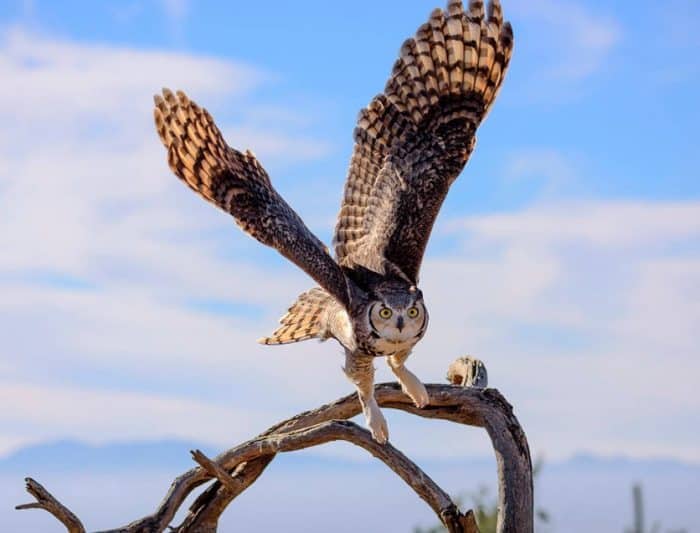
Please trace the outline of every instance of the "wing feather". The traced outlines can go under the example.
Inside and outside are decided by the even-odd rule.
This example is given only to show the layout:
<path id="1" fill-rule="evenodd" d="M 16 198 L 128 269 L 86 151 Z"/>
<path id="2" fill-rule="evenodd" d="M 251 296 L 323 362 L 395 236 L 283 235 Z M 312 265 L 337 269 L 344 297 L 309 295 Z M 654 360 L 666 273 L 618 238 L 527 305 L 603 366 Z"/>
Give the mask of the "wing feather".
<path id="1" fill-rule="evenodd" d="M 504 23 L 500 2 L 492 0 L 485 14 L 482 0 L 471 0 L 465 12 L 461 0 L 449 0 L 446 12 L 439 9 L 432 12 L 428 22 L 420 27 L 415 36 L 404 43 L 383 93 L 377 96 L 360 113 L 354 134 L 355 144 L 335 233 L 334 246 L 339 263 L 345 267 L 360 266 L 384 273 L 391 263 L 415 284 L 432 227 L 450 186 L 463 169 L 475 144 L 475 132 L 491 106 L 503 80 L 512 53 L 513 39 L 511 24 Z"/>
<path id="2" fill-rule="evenodd" d="M 273 247 L 307 273 L 346 308 L 349 302 L 347 280 L 340 267 L 329 254 L 326 247 L 306 226 L 297 214 L 274 189 L 267 173 L 250 151 L 240 152 L 228 146 L 209 113 L 195 104 L 182 91 L 175 94 L 165 88 L 162 96 L 156 96 L 154 114 L 157 131 L 168 152 L 168 162 L 174 173 L 193 190 L 210 202 L 233 216 L 238 225 L 247 233 L 263 244 Z"/>

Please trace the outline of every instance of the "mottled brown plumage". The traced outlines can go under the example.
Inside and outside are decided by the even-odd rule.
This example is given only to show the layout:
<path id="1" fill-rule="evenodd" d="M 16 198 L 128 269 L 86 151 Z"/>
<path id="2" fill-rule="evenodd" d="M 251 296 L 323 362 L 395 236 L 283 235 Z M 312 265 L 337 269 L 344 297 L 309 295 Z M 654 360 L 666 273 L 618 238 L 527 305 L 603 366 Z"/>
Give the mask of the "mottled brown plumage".
<path id="1" fill-rule="evenodd" d="M 329 325 L 334 321 L 348 315 L 343 307 L 327 292 L 319 288 L 314 288 L 301 294 L 279 321 L 281 326 L 268 337 L 260 339 L 259 342 L 267 345 L 292 343 L 314 338 L 325 339 L 331 336 Z"/>
<path id="2" fill-rule="evenodd" d="M 335 250 L 340 264 L 349 267 L 360 265 L 381 272 L 388 261 L 416 284 L 422 259 L 433 224 L 449 188 L 463 168 L 474 146 L 476 129 L 491 105 L 505 73 L 512 51 L 513 36 L 511 26 L 503 21 L 500 3 L 490 3 L 488 18 L 484 18 L 482 2 L 472 0 L 466 13 L 460 1 L 450 0 L 446 13 L 438 9 L 431 14 L 429 22 L 420 27 L 415 36 L 404 43 L 383 94 L 378 95 L 360 113 L 355 131 L 355 145 L 334 239 Z"/>
<path id="3" fill-rule="evenodd" d="M 241 153 L 227 145 L 209 113 L 195 104 L 181 90 L 174 94 L 165 88 L 162 96 L 155 96 L 154 116 L 158 133 L 168 152 L 168 161 L 173 172 L 193 190 L 218 207 L 231 214 L 242 229 L 260 242 L 274 248 L 302 269 L 345 306 L 349 303 L 344 275 L 323 244 L 306 226 L 296 213 L 274 189 L 266 172 L 251 151 Z"/>
<path id="4" fill-rule="evenodd" d="M 434 222 L 450 187 L 464 167 L 475 145 L 475 132 L 492 104 L 504 78 L 512 52 L 513 38 L 511 26 L 504 22 L 499 0 L 492 0 L 485 15 L 483 1 L 471 0 L 465 12 L 461 0 L 449 0 L 446 11 L 435 9 L 413 38 L 405 41 L 384 90 L 360 112 L 354 132 L 355 142 L 334 237 L 335 260 L 272 186 L 268 175 L 251 152 L 240 153 L 226 144 L 210 115 L 179 92 L 175 95 L 166 89 L 156 100 L 155 117 L 157 130 L 168 152 L 169 166 L 190 188 L 231 215 L 244 230 L 259 241 L 274 248 L 305 271 L 321 286 L 303 293 L 282 318 L 280 327 L 261 343 L 280 344 L 314 338 L 336 338 L 346 350 L 345 372 L 358 390 L 371 433 L 383 443 L 388 437 L 386 422 L 373 397 L 373 357 L 384 356 L 406 392 L 420 408 L 430 401 L 420 380 L 403 366 L 413 347 L 424 334 L 428 324 L 428 313 L 417 285 L 421 263 Z"/>

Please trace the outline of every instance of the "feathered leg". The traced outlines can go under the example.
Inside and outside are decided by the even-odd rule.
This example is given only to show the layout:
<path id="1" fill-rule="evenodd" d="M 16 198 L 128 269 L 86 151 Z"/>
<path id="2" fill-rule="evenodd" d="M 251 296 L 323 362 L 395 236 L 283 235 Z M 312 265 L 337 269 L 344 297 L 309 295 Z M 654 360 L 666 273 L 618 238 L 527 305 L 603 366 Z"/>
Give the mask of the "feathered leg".
<path id="1" fill-rule="evenodd" d="M 378 442 L 382 444 L 386 443 L 389 436 L 387 423 L 378 405 L 374 396 L 374 372 L 373 357 L 359 353 L 347 351 L 344 372 L 350 380 L 356 387 L 366 421 L 374 439 Z"/>
<path id="2" fill-rule="evenodd" d="M 397 378 L 402 388 L 403 392 L 407 394 L 418 408 L 422 408 L 429 404 L 429 396 L 425 387 L 421 381 L 410 371 L 403 365 L 410 354 L 410 351 L 406 353 L 387 357 L 387 363 Z"/>

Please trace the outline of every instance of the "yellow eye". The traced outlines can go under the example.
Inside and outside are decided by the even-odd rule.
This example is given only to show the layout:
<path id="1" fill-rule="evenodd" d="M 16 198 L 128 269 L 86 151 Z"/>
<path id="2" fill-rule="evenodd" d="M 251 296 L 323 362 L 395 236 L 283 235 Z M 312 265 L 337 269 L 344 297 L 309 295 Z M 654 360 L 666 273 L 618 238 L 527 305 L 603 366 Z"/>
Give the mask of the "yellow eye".
<path id="1" fill-rule="evenodd" d="M 392 311 L 388 308 L 382 308 L 379 312 L 379 316 L 384 319 L 389 319 L 392 315 Z"/>
<path id="2" fill-rule="evenodd" d="M 412 307 L 407 310 L 407 316 L 410 318 L 415 318 L 419 315 L 419 311 L 418 308 L 414 307 Z"/>

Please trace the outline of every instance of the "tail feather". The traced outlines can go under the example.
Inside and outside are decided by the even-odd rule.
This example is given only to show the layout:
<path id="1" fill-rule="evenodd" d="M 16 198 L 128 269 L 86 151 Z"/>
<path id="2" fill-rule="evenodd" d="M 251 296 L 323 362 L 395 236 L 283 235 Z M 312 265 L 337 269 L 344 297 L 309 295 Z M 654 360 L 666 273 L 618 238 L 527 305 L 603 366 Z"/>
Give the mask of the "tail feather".
<path id="1" fill-rule="evenodd" d="M 262 344 L 269 345 L 287 344 L 314 338 L 324 339 L 328 337 L 328 311 L 337 303 L 331 295 L 322 289 L 314 288 L 300 295 L 280 320 L 281 326 L 268 337 L 263 337 L 257 341 Z"/>

